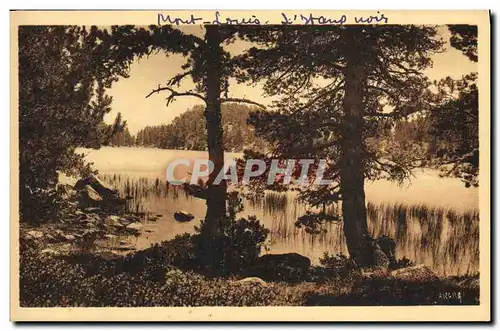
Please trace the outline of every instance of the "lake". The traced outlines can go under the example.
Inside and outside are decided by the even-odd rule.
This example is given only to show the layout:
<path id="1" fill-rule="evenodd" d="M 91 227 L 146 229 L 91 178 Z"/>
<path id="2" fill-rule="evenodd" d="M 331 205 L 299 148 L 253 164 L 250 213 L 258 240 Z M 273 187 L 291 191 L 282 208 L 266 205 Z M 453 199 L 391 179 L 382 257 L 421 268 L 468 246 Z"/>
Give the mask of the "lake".
<path id="1" fill-rule="evenodd" d="M 411 182 L 401 186 L 385 180 L 367 182 L 365 186 L 369 227 L 373 236 L 388 234 L 397 240 L 397 258 L 406 257 L 416 262 L 429 265 L 442 274 L 452 274 L 475 273 L 479 268 L 479 217 L 478 212 L 479 194 L 477 188 L 466 188 L 459 179 L 439 177 L 436 171 L 426 170 L 417 172 Z M 99 172 L 101 179 L 119 189 L 125 195 L 132 195 L 131 207 L 161 215 L 156 222 L 146 222 L 145 227 L 148 231 L 132 241 L 138 249 L 146 248 L 152 243 L 170 239 L 185 232 L 193 233 L 195 225 L 204 217 L 206 209 L 205 201 L 184 194 L 171 185 L 167 189 L 165 181 L 165 171 L 169 162 L 178 158 L 194 159 L 200 157 L 207 158 L 207 152 L 170 150 L 128 147 L 106 147 L 99 150 L 80 149 Z M 313 235 L 295 227 L 294 223 L 308 208 L 296 201 L 293 193 L 281 194 L 270 192 L 260 201 L 244 201 L 245 208 L 240 216 L 255 215 L 271 232 L 265 251 L 274 253 L 295 252 L 308 256 L 316 265 L 324 252 L 347 254 L 341 223 L 325 224 L 322 234 Z M 195 221 L 184 223 L 175 222 L 173 213 L 180 210 L 195 214 Z M 228 153 L 225 159 L 230 160 L 240 154 Z"/>

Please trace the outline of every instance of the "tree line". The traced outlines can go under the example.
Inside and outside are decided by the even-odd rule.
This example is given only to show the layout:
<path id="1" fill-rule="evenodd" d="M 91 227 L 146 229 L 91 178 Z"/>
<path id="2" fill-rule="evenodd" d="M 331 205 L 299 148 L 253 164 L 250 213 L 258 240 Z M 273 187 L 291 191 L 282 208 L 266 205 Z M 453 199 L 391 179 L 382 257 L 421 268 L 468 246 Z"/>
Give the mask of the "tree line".
<path id="1" fill-rule="evenodd" d="M 165 124 L 153 126 L 148 126 L 138 131 L 135 141 L 135 146 L 140 146 L 153 147 L 167 149 L 202 150 L 207 150 L 207 134 L 203 116 L 204 108 L 200 105 L 196 105 L 179 116 L 169 124 Z M 250 113 L 256 110 L 255 107 L 234 103 L 228 103 L 223 105 L 221 110 L 222 120 L 222 127 L 224 132 L 223 141 L 224 150 L 231 152 L 241 152 L 245 149 L 257 149 L 261 150 L 266 148 L 264 140 L 255 136 L 253 129 L 247 122 Z"/>

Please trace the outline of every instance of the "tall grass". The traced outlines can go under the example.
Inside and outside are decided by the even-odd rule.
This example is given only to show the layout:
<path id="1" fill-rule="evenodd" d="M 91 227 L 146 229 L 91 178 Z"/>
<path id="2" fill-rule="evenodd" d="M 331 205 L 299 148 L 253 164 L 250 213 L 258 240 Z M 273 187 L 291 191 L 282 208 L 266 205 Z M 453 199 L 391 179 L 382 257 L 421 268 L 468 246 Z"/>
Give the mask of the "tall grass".
<path id="1" fill-rule="evenodd" d="M 460 213 L 448 209 L 423 205 L 409 205 L 400 203 L 375 205 L 368 202 L 367 209 L 369 227 L 374 237 L 383 234 L 387 234 L 394 237 L 399 245 L 397 249 L 411 259 L 429 264 L 436 270 L 444 274 L 448 273 L 448 266 L 453 265 L 455 270 L 459 270 L 462 273 L 473 273 L 479 269 L 479 213 L 475 210 Z"/>
<path id="2" fill-rule="evenodd" d="M 397 252 L 398 258 L 405 256 L 417 262 L 426 264 L 442 274 L 470 274 L 479 271 L 479 214 L 477 210 L 462 212 L 422 204 L 388 203 L 375 204 L 367 202 L 367 215 L 369 231 L 375 237 L 385 234 L 395 238 L 397 243 Z M 270 243 L 290 247 L 308 247 L 321 253 L 325 250 L 336 253 L 347 253 L 342 222 L 322 224 L 318 234 L 311 234 L 295 226 L 296 219 L 309 209 L 290 194 L 273 192 L 266 192 L 265 196 L 248 198 L 244 202 L 245 206 L 244 215 L 255 214 L 270 230 Z M 104 181 L 119 189 L 123 195 L 130 197 L 127 207 L 130 211 L 147 215 L 153 215 L 158 212 L 157 206 L 167 203 L 182 204 L 191 208 L 204 208 L 204 203 L 193 204 L 193 198 L 186 193 L 182 186 L 176 186 L 159 179 L 142 178 L 134 179 L 128 176 L 115 174 L 102 176 Z M 332 205 L 325 210 L 328 215 L 337 215 L 341 209 L 341 205 Z M 301 252 L 314 254 L 306 250 Z"/>
<path id="3" fill-rule="evenodd" d="M 182 186 L 173 185 L 166 181 L 158 178 L 154 179 L 143 177 L 137 178 L 132 178 L 128 176 L 123 176 L 119 174 L 105 174 L 101 176 L 104 181 L 120 191 L 123 196 L 127 198 L 127 203 L 126 207 L 127 211 L 138 214 L 153 215 L 155 211 L 147 208 L 149 200 L 154 199 L 176 200 L 181 197 L 185 199 L 191 198 Z"/>

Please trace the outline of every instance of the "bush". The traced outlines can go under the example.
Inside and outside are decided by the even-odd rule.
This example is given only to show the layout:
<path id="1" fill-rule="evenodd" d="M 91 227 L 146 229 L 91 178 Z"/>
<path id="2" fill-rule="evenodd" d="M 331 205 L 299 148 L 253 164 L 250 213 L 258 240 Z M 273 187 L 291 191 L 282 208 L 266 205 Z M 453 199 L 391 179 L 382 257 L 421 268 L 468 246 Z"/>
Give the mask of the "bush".
<path id="1" fill-rule="evenodd" d="M 206 273 L 220 276 L 238 273 L 247 267 L 253 265 L 259 256 L 263 245 L 267 237 L 269 230 L 265 228 L 255 216 L 251 216 L 247 219 L 243 218 L 236 220 L 230 217 L 224 219 L 220 230 L 216 236 L 210 235 L 205 231 L 203 221 L 198 231 L 199 233 L 193 237 L 193 241 L 195 248 L 196 261 L 198 266 L 205 269 Z"/>
<path id="2" fill-rule="evenodd" d="M 344 275 L 350 274 L 355 269 L 355 265 L 354 261 L 343 254 L 342 253 L 329 255 L 326 251 L 320 259 L 320 264 L 325 268 L 331 271 L 333 274 Z"/>
<path id="3" fill-rule="evenodd" d="M 193 241 L 198 271 L 208 275 L 217 276 L 221 276 L 241 273 L 245 269 L 254 264 L 261 252 L 261 248 L 269 234 L 269 230 L 265 228 L 255 216 L 236 219 L 236 213 L 243 210 L 242 201 L 237 192 L 233 192 L 228 194 L 228 201 L 229 209 L 228 216 L 221 221 L 216 235 L 209 233 L 206 228 L 206 222 L 202 221 L 200 226 L 196 227 L 197 235 L 193 236 Z"/>

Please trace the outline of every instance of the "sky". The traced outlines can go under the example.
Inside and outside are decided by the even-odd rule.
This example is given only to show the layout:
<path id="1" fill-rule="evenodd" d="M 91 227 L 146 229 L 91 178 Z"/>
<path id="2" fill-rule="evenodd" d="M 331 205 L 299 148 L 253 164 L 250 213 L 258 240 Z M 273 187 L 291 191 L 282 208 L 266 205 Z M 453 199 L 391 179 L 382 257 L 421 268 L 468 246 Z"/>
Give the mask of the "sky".
<path id="1" fill-rule="evenodd" d="M 153 125 L 168 124 L 175 118 L 195 105 L 203 103 L 195 97 L 179 97 L 167 107 L 165 102 L 168 92 L 162 92 L 152 95 L 148 99 L 144 97 L 160 84 L 164 85 L 169 79 L 178 73 L 182 72 L 181 66 L 186 62 L 182 55 L 167 55 L 163 52 L 139 60 L 131 65 L 129 78 L 122 78 L 112 86 L 108 93 L 113 97 L 112 110 L 105 118 L 106 123 L 112 123 L 117 113 L 121 111 L 123 119 L 127 121 L 130 132 L 134 134 L 146 126 Z M 463 75 L 477 70 L 477 63 L 472 62 L 459 51 L 450 47 L 448 42 L 450 35 L 447 28 L 443 26 L 438 29 L 446 43 L 445 52 L 432 56 L 433 67 L 428 69 L 425 73 L 431 80 L 443 78 L 447 76 L 458 78 Z M 247 98 L 265 105 L 269 104 L 269 98 L 264 97 L 261 85 L 249 86 L 233 82 L 230 87 L 230 97 Z M 240 53 L 249 46 L 246 42 L 235 42 L 227 47 L 228 51 L 234 54 Z M 203 32 L 202 26 L 187 26 L 182 28 L 184 32 L 201 36 Z M 177 90 L 182 91 L 192 87 L 192 82 L 187 81 Z"/>

